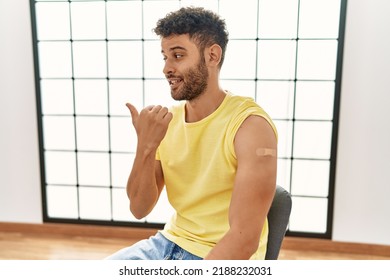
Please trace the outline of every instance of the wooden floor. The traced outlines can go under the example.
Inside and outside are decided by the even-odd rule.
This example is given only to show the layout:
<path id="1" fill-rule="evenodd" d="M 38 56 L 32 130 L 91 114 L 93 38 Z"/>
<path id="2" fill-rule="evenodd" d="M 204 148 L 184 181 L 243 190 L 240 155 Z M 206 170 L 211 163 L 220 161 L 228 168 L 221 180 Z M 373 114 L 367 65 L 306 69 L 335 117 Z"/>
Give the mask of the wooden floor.
<path id="1" fill-rule="evenodd" d="M 145 238 L 153 234 L 156 230 L 135 229 L 81 225 L 71 225 L 43 224 L 43 225 L 0 223 L 0 260 L 99 260 L 122 248 L 130 245 L 140 239 Z M 279 260 L 379 260 L 383 259 L 390 260 L 390 246 L 385 246 L 362 244 L 334 242 L 327 240 L 306 238 L 286 237 L 279 256 Z"/>

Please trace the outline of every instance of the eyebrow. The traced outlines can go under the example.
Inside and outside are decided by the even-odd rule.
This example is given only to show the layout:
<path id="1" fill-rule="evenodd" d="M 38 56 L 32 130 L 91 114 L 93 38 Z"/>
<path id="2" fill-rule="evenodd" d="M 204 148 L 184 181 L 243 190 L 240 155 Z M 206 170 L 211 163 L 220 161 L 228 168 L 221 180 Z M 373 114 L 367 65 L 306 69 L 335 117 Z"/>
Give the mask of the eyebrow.
<path id="1" fill-rule="evenodd" d="M 169 49 L 170 52 L 177 50 L 182 50 L 187 51 L 187 49 L 183 47 L 179 46 L 176 46 Z M 161 53 L 165 53 L 164 50 L 161 50 Z"/>

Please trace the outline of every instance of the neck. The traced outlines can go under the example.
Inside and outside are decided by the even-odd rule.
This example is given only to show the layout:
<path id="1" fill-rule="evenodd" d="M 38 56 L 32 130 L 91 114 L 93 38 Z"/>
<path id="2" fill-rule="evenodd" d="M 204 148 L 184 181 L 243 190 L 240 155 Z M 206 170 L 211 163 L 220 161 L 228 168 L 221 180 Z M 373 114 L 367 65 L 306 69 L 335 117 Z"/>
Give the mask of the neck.
<path id="1" fill-rule="evenodd" d="M 197 98 L 195 100 L 187 101 L 185 107 L 185 112 L 186 116 L 185 119 L 188 123 L 200 121 L 214 112 L 221 104 L 226 96 L 226 92 L 219 87 L 219 85 L 214 85 L 216 86 L 206 88 L 206 91 Z"/>

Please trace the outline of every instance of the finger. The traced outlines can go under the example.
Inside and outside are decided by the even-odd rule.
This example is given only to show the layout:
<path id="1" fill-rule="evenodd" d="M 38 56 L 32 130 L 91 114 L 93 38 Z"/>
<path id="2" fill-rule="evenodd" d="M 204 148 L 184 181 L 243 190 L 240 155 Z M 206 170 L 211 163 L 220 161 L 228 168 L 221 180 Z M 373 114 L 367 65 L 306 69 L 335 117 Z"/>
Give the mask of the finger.
<path id="1" fill-rule="evenodd" d="M 164 107 L 163 106 L 157 114 L 157 117 L 160 118 L 164 118 L 165 116 L 168 112 L 168 108 Z"/>
<path id="2" fill-rule="evenodd" d="M 162 108 L 162 106 L 161 105 L 157 105 L 153 107 L 150 111 L 152 113 L 157 113 L 155 114 L 159 113 Z"/>
<path id="3" fill-rule="evenodd" d="M 134 120 L 138 118 L 139 114 L 137 110 L 132 104 L 128 103 L 126 103 L 126 105 L 128 108 L 130 112 L 132 119 Z"/>
<path id="4" fill-rule="evenodd" d="M 149 105 L 145 107 L 144 110 L 150 111 L 156 106 L 152 105 Z"/>
<path id="5" fill-rule="evenodd" d="M 173 117 L 173 114 L 171 112 L 167 112 L 163 119 L 167 124 L 169 124 Z"/>

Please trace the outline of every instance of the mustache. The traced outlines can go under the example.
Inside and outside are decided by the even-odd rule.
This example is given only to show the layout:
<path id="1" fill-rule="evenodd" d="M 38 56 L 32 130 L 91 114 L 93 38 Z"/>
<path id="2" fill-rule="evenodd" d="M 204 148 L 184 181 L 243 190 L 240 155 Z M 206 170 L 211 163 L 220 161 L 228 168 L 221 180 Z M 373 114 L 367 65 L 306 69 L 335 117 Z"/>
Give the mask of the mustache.
<path id="1" fill-rule="evenodd" d="M 164 76 L 168 79 L 175 79 L 179 78 L 182 79 L 182 77 L 180 76 L 175 75 L 171 74 L 169 74 Z"/>

